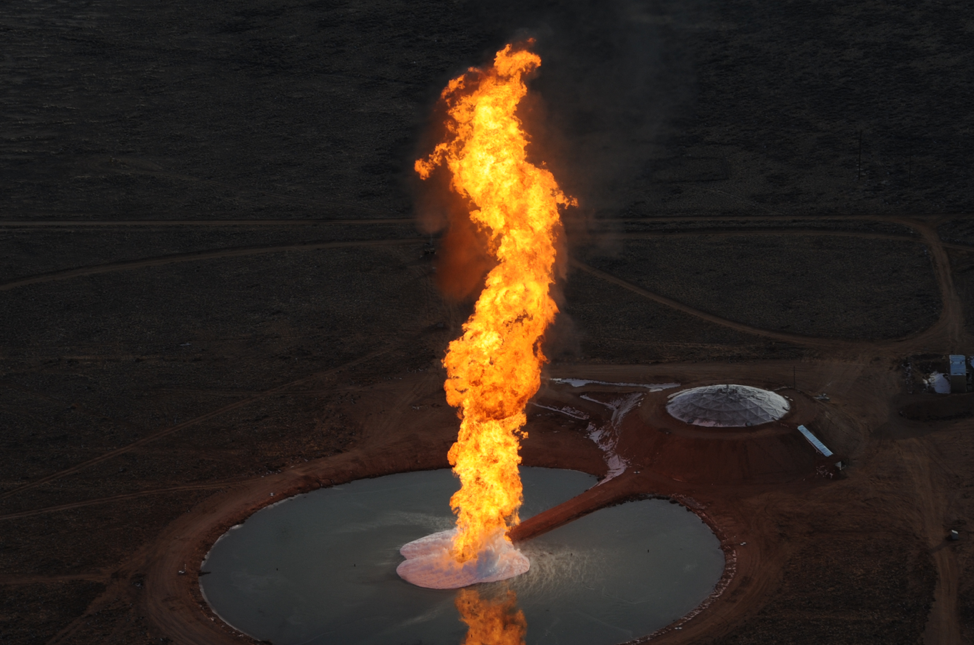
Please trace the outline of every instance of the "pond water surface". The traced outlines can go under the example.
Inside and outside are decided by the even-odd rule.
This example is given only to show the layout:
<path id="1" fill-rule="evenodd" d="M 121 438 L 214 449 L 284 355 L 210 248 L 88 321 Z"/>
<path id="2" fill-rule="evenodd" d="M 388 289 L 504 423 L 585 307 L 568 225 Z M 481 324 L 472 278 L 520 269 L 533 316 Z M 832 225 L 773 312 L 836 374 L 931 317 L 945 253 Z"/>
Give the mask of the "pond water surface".
<path id="1" fill-rule="evenodd" d="M 460 645 L 468 632 L 457 607 L 457 591 L 418 588 L 400 579 L 394 570 L 403 559 L 397 549 L 407 542 L 453 525 L 448 500 L 459 484 L 449 469 L 399 474 L 357 481 L 296 496 L 258 512 L 223 536 L 213 547 L 202 567 L 201 587 L 212 608 L 229 624 L 253 637 L 281 645 L 329 644 Z M 722 573 L 725 560 L 716 537 L 701 519 L 681 506 L 653 498 L 605 508 L 521 545 L 531 562 L 530 572 L 506 582 L 476 585 L 474 598 L 507 600 L 507 617 L 521 610 L 526 624 L 526 644 L 610 645 L 648 634 L 690 612 L 712 592 Z M 539 468 L 521 468 L 525 499 L 521 514 L 522 520 L 568 499 L 595 484 L 595 477 L 575 471 Z M 470 593 L 461 605 L 469 622 Z"/>

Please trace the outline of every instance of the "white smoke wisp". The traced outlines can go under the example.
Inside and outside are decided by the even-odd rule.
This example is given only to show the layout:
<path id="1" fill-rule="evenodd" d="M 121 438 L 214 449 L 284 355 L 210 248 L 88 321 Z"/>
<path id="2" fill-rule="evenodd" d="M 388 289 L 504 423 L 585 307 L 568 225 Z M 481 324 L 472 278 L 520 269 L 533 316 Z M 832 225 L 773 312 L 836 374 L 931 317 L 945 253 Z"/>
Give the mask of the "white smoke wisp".
<path id="1" fill-rule="evenodd" d="M 530 568 L 530 562 L 506 537 L 503 532 L 497 532 L 489 542 L 487 547 L 479 553 L 477 559 L 460 563 L 453 558 L 451 551 L 453 538 L 456 528 L 432 534 L 408 543 L 401 548 L 400 553 L 407 559 L 397 567 L 398 576 L 417 586 L 436 589 L 454 589 L 485 582 L 494 582 L 511 578 L 527 572 Z"/>

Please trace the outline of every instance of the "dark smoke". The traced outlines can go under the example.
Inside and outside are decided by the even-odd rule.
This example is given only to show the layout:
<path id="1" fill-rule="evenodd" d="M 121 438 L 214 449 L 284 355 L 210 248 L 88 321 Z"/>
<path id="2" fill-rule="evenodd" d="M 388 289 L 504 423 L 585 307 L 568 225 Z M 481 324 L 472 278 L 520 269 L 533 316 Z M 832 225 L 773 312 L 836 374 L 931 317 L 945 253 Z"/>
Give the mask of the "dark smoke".
<path id="1" fill-rule="evenodd" d="M 689 61 L 674 58 L 665 42 L 668 28 L 675 22 L 689 19 L 688 9 L 694 2 L 669 3 L 610 0 L 553 3 L 548 10 L 525 13 L 516 2 L 505 3 L 504 11 L 511 11 L 536 39 L 535 51 L 544 59 L 537 78 L 531 83 L 532 99 L 522 116 L 533 139 L 532 153 L 536 162 L 543 161 L 552 170 L 563 189 L 579 199 L 580 207 L 565 220 L 572 242 L 587 229 L 587 219 L 605 212 L 627 208 L 633 199 L 626 189 L 636 177 L 645 174 L 647 163 L 659 150 L 662 127 L 693 89 Z"/>
<path id="2" fill-rule="evenodd" d="M 548 166 L 565 192 L 579 200 L 579 206 L 563 212 L 565 227 L 559 259 L 559 282 L 566 280 L 571 249 L 592 242 L 588 234 L 598 215 L 627 209 L 634 199 L 625 188 L 646 171 L 648 161 L 661 145 L 661 127 L 692 91 L 689 62 L 668 56 L 664 42 L 668 25 L 689 19 L 690 7 L 699 1 L 656 3 L 619 0 L 552 2 L 546 7 L 527 8 L 515 0 L 479 3 L 480 20 L 495 33 L 495 40 L 479 60 L 457 61 L 457 65 L 490 65 L 495 52 L 506 43 L 534 39 L 533 49 L 542 57 L 542 65 L 518 113 L 532 141 L 529 152 L 532 163 Z M 484 238 L 468 220 L 468 205 L 454 195 L 445 199 L 447 178 L 440 177 L 420 185 L 417 210 L 424 232 L 443 232 L 438 253 L 438 286 L 447 297 L 457 300 L 474 300 L 483 286 L 483 277 L 492 265 L 484 248 Z M 547 336 L 546 351 L 550 357 L 579 355 L 578 335 L 569 317 L 562 312 Z M 418 148 L 418 155 L 426 155 L 443 136 L 436 129 L 444 120 L 439 112 Z M 561 309 L 566 305 L 559 285 L 554 295 Z"/>

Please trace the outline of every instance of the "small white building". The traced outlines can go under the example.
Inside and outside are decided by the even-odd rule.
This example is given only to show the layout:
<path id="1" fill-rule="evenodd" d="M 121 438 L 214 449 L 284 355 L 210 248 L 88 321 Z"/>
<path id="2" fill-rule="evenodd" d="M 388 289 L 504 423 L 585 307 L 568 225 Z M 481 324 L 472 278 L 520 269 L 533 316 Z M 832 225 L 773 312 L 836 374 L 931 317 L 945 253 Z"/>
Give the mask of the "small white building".
<path id="1" fill-rule="evenodd" d="M 951 393 L 963 393 L 967 391 L 967 378 L 966 355 L 949 355 L 949 373 L 950 389 Z"/>

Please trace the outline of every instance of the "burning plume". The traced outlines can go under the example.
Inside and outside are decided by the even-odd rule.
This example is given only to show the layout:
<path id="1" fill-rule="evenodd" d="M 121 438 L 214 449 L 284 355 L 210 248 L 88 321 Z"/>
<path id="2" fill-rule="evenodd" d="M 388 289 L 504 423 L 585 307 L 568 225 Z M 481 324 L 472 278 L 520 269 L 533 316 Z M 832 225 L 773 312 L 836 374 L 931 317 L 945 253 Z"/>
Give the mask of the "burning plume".
<path id="1" fill-rule="evenodd" d="M 527 402 L 539 390 L 541 368 L 546 359 L 540 348 L 543 334 L 558 312 L 549 292 L 555 278 L 556 238 L 561 228 L 559 207 L 575 203 L 560 190 L 551 172 L 527 161 L 528 139 L 515 112 L 527 90 L 523 78 L 542 63 L 538 54 L 508 45 L 496 54 L 493 67 L 484 70 L 474 69 L 450 82 L 441 95 L 448 109 L 447 136 L 428 158 L 416 161 L 415 171 L 426 180 L 438 166 L 445 166 L 451 176 L 450 188 L 468 202 L 470 219 L 486 237 L 493 265 L 462 336 L 451 343 L 444 361 L 448 376 L 445 387 L 448 402 L 457 409 L 461 421 L 458 439 L 449 452 L 449 460 L 462 485 L 450 501 L 457 518 L 455 531 L 425 537 L 400 549 L 408 559 L 397 569 L 404 578 L 421 586 L 452 587 L 515 576 L 529 569 L 528 559 L 515 550 L 505 532 L 517 523 L 522 496 L 518 453 Z M 449 550 L 438 552 L 449 539 Z"/>
<path id="2" fill-rule="evenodd" d="M 481 598 L 476 590 L 464 589 L 458 593 L 455 602 L 462 621 L 468 625 L 468 633 L 462 645 L 524 645 L 527 624 L 523 612 L 516 607 L 516 594 L 509 590 L 505 596 L 495 601 Z"/>
<path id="3" fill-rule="evenodd" d="M 554 280 L 555 237 L 560 227 L 559 206 L 570 204 L 550 172 L 526 160 L 527 138 L 514 111 L 527 91 L 523 78 L 541 64 L 539 55 L 508 45 L 497 54 L 492 69 L 472 71 L 451 81 L 442 95 L 449 106 L 448 138 L 427 159 L 417 161 L 414 168 L 425 180 L 436 166 L 444 163 L 452 175 L 451 189 L 470 201 L 470 218 L 489 237 L 489 251 L 498 264 L 489 272 L 472 316 L 464 325 L 464 335 L 450 344 L 444 363 L 449 377 L 445 384 L 448 403 L 458 408 L 461 421 L 459 436 L 448 455 L 462 486 L 450 501 L 458 519 L 452 554 L 461 563 L 477 556 L 493 538 L 518 522 L 517 512 L 522 500 L 518 450 L 526 403 L 539 390 L 541 366 L 546 360 L 540 349 L 541 338 L 558 311 L 548 292 Z"/>

